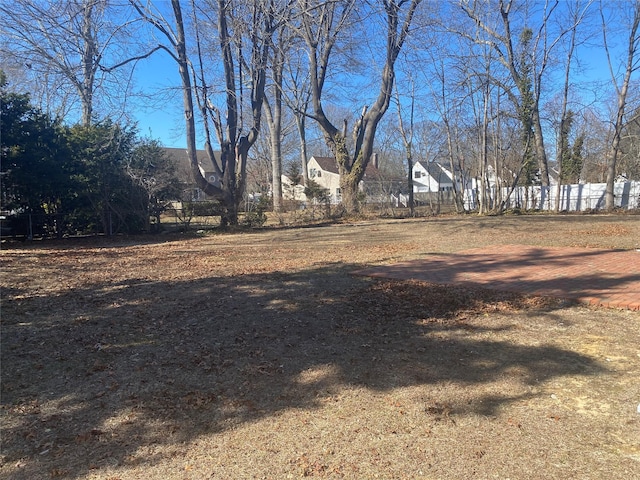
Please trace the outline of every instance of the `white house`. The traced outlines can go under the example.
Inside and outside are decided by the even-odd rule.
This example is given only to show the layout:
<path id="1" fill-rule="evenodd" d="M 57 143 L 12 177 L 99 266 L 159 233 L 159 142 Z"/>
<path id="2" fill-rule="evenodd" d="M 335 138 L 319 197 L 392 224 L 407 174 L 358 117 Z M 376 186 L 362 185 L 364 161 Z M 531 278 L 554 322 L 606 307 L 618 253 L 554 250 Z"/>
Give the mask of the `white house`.
<path id="1" fill-rule="evenodd" d="M 340 181 L 336 159 L 332 157 L 318 157 L 312 156 L 309 160 L 307 164 L 309 179 L 314 181 L 323 188 L 327 189 L 332 204 L 340 203 L 341 198 Z"/>
<path id="2" fill-rule="evenodd" d="M 337 163 L 335 157 L 313 157 L 307 162 L 309 178 L 322 187 L 328 190 L 332 204 L 336 204 L 341 202 L 340 178 Z M 365 171 L 364 177 L 359 186 L 360 190 L 364 190 L 367 183 L 379 182 L 380 173 L 379 175 L 377 155 L 374 154 Z"/>
<path id="3" fill-rule="evenodd" d="M 412 172 L 413 184 L 413 193 L 453 192 L 453 177 L 452 172 L 439 163 L 435 162 L 418 161 L 413 166 Z"/>
<path id="4" fill-rule="evenodd" d="M 305 189 L 304 185 L 298 184 L 294 185 L 291 179 L 287 176 L 283 174 L 281 177 L 281 181 L 283 194 L 283 198 L 287 200 L 292 200 L 302 202 L 306 202 L 307 200 L 305 193 Z"/>

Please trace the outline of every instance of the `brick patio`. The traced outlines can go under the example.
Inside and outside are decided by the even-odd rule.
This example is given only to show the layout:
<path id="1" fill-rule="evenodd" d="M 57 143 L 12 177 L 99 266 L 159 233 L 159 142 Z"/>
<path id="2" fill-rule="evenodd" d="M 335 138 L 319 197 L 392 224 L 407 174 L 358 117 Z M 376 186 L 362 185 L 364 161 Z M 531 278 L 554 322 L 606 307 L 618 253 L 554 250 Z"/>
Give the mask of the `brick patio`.
<path id="1" fill-rule="evenodd" d="M 607 250 L 576 248 L 553 248 L 516 245 L 507 245 L 478 248 L 449 254 L 429 255 L 422 259 L 398 264 L 378 266 L 358 271 L 357 275 L 405 280 L 409 279 L 442 284 L 473 284 L 499 290 L 523 292 L 528 294 L 564 298 L 588 304 L 616 308 L 640 310 L 640 250 Z"/>

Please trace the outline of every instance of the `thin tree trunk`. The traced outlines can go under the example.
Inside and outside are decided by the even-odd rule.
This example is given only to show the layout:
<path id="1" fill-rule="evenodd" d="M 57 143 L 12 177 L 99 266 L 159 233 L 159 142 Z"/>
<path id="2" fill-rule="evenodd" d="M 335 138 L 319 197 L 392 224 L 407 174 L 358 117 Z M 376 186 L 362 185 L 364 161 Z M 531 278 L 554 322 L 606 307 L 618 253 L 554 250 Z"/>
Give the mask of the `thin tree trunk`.
<path id="1" fill-rule="evenodd" d="M 413 167 L 414 163 L 413 160 L 412 153 L 409 149 L 407 156 L 408 176 L 408 201 L 409 215 L 414 218 L 415 214 L 415 201 L 414 197 L 413 172 Z"/>
<path id="2" fill-rule="evenodd" d="M 82 123 L 85 127 L 91 125 L 93 114 L 93 97 L 96 68 L 94 59 L 97 57 L 96 45 L 94 36 L 92 15 L 94 4 L 91 0 L 83 3 L 83 15 L 82 38 L 84 43 L 82 55 L 82 65 L 83 75 L 81 87 L 82 119 Z"/>
<path id="3" fill-rule="evenodd" d="M 181 8 L 179 0 L 172 0 L 172 5 L 176 22 L 176 29 L 177 37 L 175 46 L 177 57 L 176 59 L 179 67 L 179 74 L 182 82 L 183 104 L 185 119 L 187 153 L 195 181 L 199 188 L 206 192 L 208 183 L 200 173 L 197 157 L 197 152 L 193 103 L 191 81 L 188 68 L 188 61 L 186 50 L 184 27 Z"/>
<path id="4" fill-rule="evenodd" d="M 298 131 L 300 144 L 300 159 L 302 171 L 303 182 L 303 186 L 308 186 L 308 182 L 309 178 L 308 173 L 308 164 L 307 166 L 308 158 L 306 136 L 306 126 L 305 115 L 296 115 L 296 123 Z"/>
<path id="5" fill-rule="evenodd" d="M 540 178 L 542 186 L 549 186 L 550 184 L 549 178 L 548 163 L 544 142 L 544 138 L 540 118 L 539 111 L 536 104 L 532 117 L 532 118 L 536 156 L 540 173 Z"/>
<path id="6" fill-rule="evenodd" d="M 636 0 L 634 8 L 634 15 L 628 42 L 627 60 L 625 73 L 622 85 L 620 89 L 616 88 L 618 92 L 617 113 L 614 128 L 614 134 L 609 158 L 607 166 L 605 197 L 605 209 L 610 211 L 615 208 L 614 184 L 616 176 L 616 165 L 619 154 L 621 137 L 624 126 L 624 118 L 627 96 L 631 75 L 634 70 L 634 62 L 639 40 L 637 37 L 638 28 L 640 23 L 640 1 Z M 610 68 L 612 70 L 611 60 L 610 61 L 608 47 L 605 45 Z M 615 76 L 612 71 L 612 76 L 614 83 L 616 83 Z"/>
<path id="7" fill-rule="evenodd" d="M 271 157 L 272 177 L 272 192 L 273 210 L 278 213 L 282 211 L 282 156 L 281 141 L 282 137 L 281 116 L 281 103 L 276 95 L 273 107 L 267 102 L 264 103 L 265 111 L 268 121 Z"/>
<path id="8" fill-rule="evenodd" d="M 348 215 L 359 211 L 358 187 L 372 154 L 376 130 L 379 123 L 388 108 L 395 79 L 395 63 L 409 32 L 412 19 L 420 0 L 411 0 L 410 2 L 385 0 L 382 2 L 386 16 L 386 58 L 380 80 L 380 88 L 376 99 L 370 108 L 365 107 L 353 130 L 353 155 L 349 151 L 346 139 L 346 127 L 340 130 L 327 118 L 322 103 L 322 91 L 331 53 L 336 41 L 335 23 L 344 26 L 356 2 L 342 2 L 340 15 L 334 16 L 338 4 L 329 3 L 318 17 L 305 16 L 302 30 L 308 48 L 313 111 L 313 117 L 322 131 L 327 145 L 334 154 L 338 166 L 343 204 Z M 399 12 L 404 3 L 409 3 L 404 21 L 400 24 Z M 314 30 L 314 25 L 318 25 L 319 35 Z"/>
<path id="9" fill-rule="evenodd" d="M 571 32 L 569 48 L 566 61 L 562 104 L 559 131 L 559 145 L 556 160 L 558 170 L 558 174 L 555 203 L 554 208 L 557 214 L 560 210 L 560 199 L 562 191 L 563 171 L 563 147 L 565 142 L 564 137 L 565 126 L 567 121 L 567 109 L 569 92 L 571 65 L 576 39 L 577 21 Z M 570 148 L 569 147 L 567 138 L 566 144 L 566 148 Z"/>
<path id="10" fill-rule="evenodd" d="M 408 173 L 408 203 L 409 213 L 412 218 L 415 214 L 415 210 L 413 186 L 413 161 L 412 150 L 413 142 L 414 120 L 415 94 L 414 84 L 412 83 L 409 132 L 407 132 L 405 128 L 402 116 L 400 97 L 396 88 L 396 101 L 398 112 L 398 120 L 399 130 L 402 137 L 406 154 Z"/>
<path id="11" fill-rule="evenodd" d="M 479 214 L 484 214 L 488 212 L 489 208 L 488 202 L 489 204 L 487 188 L 489 184 L 488 173 L 488 131 L 489 117 L 488 113 L 489 105 L 489 86 L 487 82 L 484 89 L 483 94 L 484 105 L 483 108 L 483 121 L 481 131 L 481 181 L 482 185 L 481 196 L 481 200 Z"/>
<path id="12" fill-rule="evenodd" d="M 628 87 L 628 79 L 625 79 L 618 100 L 618 109 L 614 129 L 614 135 L 606 171 L 605 204 L 605 209 L 611 212 L 615 207 L 615 197 L 614 192 L 616 173 L 617 160 L 619 155 L 622 130 L 624 121 L 625 99 Z"/>

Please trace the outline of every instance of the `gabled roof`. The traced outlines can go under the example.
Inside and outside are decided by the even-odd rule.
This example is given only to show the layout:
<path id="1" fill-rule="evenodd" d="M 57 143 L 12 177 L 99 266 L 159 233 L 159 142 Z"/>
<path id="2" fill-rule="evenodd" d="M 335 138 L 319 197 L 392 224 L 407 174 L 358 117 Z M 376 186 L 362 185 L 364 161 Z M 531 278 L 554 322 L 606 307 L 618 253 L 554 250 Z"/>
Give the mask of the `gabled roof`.
<path id="1" fill-rule="evenodd" d="M 443 168 L 439 163 L 435 162 L 423 162 L 419 161 L 415 163 L 414 168 L 419 164 L 423 168 L 427 171 L 428 175 L 436 181 L 440 183 L 447 182 L 451 182 L 452 180 L 448 171 Z"/>
<path id="2" fill-rule="evenodd" d="M 178 161 L 184 162 L 188 163 L 187 148 L 176 148 L 164 147 L 163 149 L 169 157 Z M 202 164 L 209 161 L 205 150 L 197 150 L 196 153 L 199 163 Z"/>
<path id="3" fill-rule="evenodd" d="M 335 157 L 320 157 L 312 156 L 322 169 L 324 171 L 336 174 L 339 174 L 337 162 Z M 372 161 L 370 161 L 367 166 L 365 170 L 365 176 L 375 176 L 379 175 L 379 169 L 374 166 Z"/>
<path id="4" fill-rule="evenodd" d="M 163 149 L 168 158 L 174 161 L 179 173 L 186 174 L 190 177 L 191 167 L 186 148 L 172 148 L 164 147 Z M 196 155 L 200 166 L 203 172 L 213 172 L 213 168 L 205 150 L 197 150 Z M 216 151 L 213 154 L 217 156 L 221 153 Z"/>
<path id="5" fill-rule="evenodd" d="M 332 173 L 338 174 L 338 168 L 337 163 L 335 157 L 319 157 L 313 156 L 312 158 L 319 164 L 323 171 L 326 171 Z"/>

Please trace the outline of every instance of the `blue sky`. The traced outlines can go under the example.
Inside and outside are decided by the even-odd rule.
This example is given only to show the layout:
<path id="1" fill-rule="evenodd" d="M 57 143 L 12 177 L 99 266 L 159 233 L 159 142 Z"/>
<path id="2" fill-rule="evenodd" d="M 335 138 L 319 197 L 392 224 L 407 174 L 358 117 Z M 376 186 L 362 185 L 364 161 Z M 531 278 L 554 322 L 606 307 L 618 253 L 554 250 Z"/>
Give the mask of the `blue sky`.
<path id="1" fill-rule="evenodd" d="M 151 95 L 151 99 L 142 99 L 138 104 L 143 106 L 137 109 L 133 118 L 137 123 L 141 135 L 157 139 L 164 145 L 170 147 L 185 148 L 186 144 L 184 132 L 185 128 L 179 77 L 176 63 L 166 52 L 158 51 L 150 58 L 139 62 L 136 69 L 135 80 L 138 88 Z M 600 48 L 586 48 L 582 46 L 576 53 L 584 69 L 582 78 L 575 77 L 576 81 L 598 81 L 603 82 L 601 88 L 595 90 L 596 94 L 605 95 L 607 91 L 613 91 L 611 80 L 604 51 Z M 594 92 L 584 91 L 584 103 L 591 103 L 589 96 L 593 96 Z M 366 102 L 366 99 L 352 99 L 356 101 Z M 624 54 L 617 57 L 623 58 Z"/>
<path id="2" fill-rule="evenodd" d="M 157 139 L 165 146 L 179 148 L 186 147 L 186 143 L 184 131 L 185 127 L 182 104 L 182 96 L 179 86 L 181 85 L 176 62 L 165 51 L 158 51 L 150 58 L 138 63 L 136 70 L 136 82 L 138 89 L 142 89 L 151 95 L 151 99 L 142 99 L 140 104 L 149 106 L 138 108 L 134 115 L 141 135 Z"/>
<path id="3" fill-rule="evenodd" d="M 136 74 L 138 86 L 144 86 L 144 90 L 151 94 L 151 105 L 137 109 L 133 118 L 137 122 L 140 134 L 159 140 L 165 147 L 186 148 L 186 144 L 184 131 L 185 127 L 183 112 L 181 91 L 177 88 L 180 84 L 177 67 L 174 61 L 164 52 L 158 52 L 153 59 L 142 62 L 138 65 Z M 592 53 L 584 60 L 589 62 L 588 75 L 591 80 L 596 79 L 611 83 L 605 56 Z M 143 103 L 149 103 L 146 99 Z"/>

